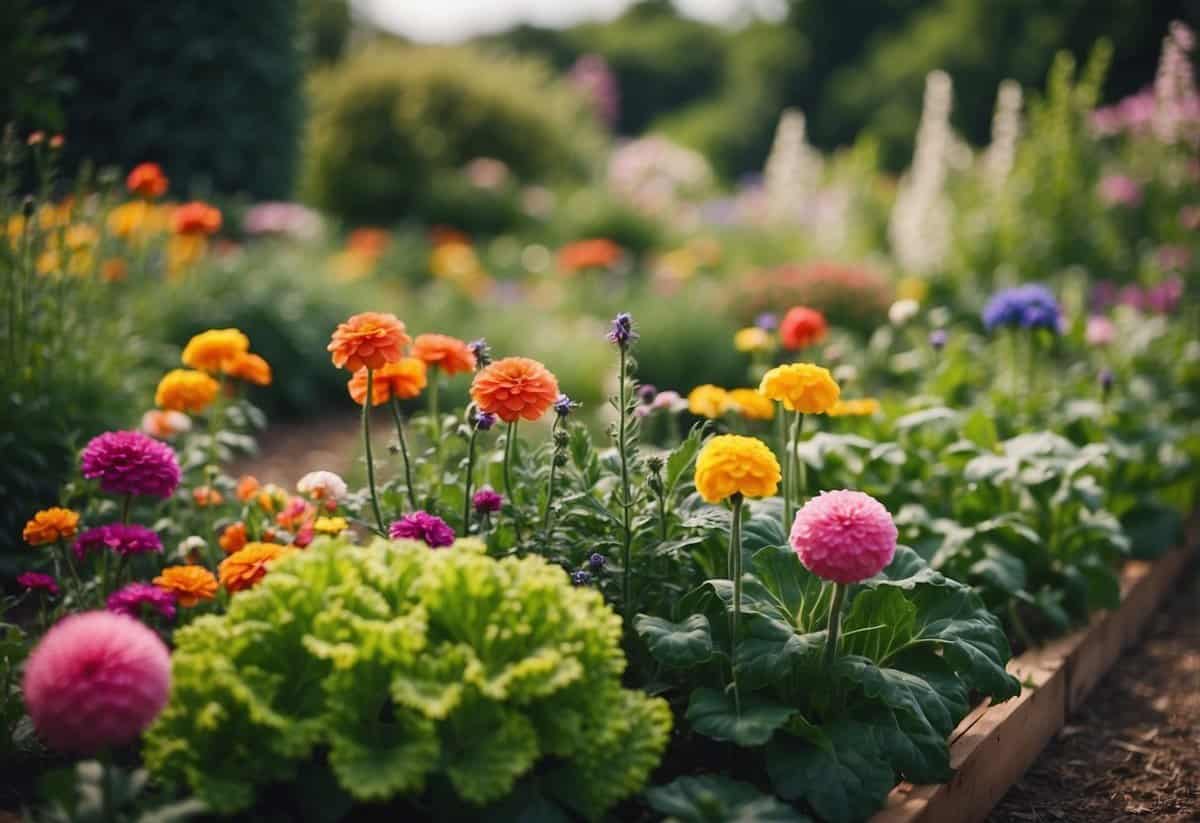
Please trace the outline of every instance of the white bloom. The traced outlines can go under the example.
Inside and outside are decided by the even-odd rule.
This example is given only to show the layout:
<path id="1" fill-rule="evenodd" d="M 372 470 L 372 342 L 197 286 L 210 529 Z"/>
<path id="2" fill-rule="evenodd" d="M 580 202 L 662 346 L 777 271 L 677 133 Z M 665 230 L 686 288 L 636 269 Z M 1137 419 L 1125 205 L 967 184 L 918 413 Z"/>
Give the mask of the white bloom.
<path id="1" fill-rule="evenodd" d="M 844 364 L 834 369 L 833 374 L 836 381 L 840 384 L 852 383 L 856 381 L 858 377 L 858 370 L 853 364 Z"/>
<path id="2" fill-rule="evenodd" d="M 916 300 L 910 299 L 902 299 L 893 303 L 888 310 L 888 315 L 890 323 L 897 327 L 901 327 L 908 323 L 919 311 L 919 304 Z"/>
<path id="3" fill-rule="evenodd" d="M 318 500 L 331 500 L 336 501 L 346 496 L 348 489 L 344 480 L 338 475 L 332 472 L 322 470 L 310 472 L 304 476 L 297 482 L 297 489 L 301 494 L 306 495 Z"/>
<path id="4" fill-rule="evenodd" d="M 190 418 L 182 412 L 171 410 L 149 410 L 143 416 L 141 422 L 142 431 L 154 437 L 165 439 L 190 431 L 192 426 Z"/>
<path id="5" fill-rule="evenodd" d="M 182 560 L 186 560 L 192 553 L 202 554 L 206 551 L 208 544 L 203 538 L 197 535 L 193 535 L 188 537 L 179 543 L 177 549 L 177 557 Z"/>

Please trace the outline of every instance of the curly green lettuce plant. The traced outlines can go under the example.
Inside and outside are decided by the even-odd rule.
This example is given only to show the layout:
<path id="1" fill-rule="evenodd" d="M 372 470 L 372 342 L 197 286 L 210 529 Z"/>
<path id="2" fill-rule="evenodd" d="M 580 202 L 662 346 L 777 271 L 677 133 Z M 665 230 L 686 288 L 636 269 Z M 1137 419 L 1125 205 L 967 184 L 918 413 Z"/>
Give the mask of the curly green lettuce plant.
<path id="1" fill-rule="evenodd" d="M 594 590 L 572 587 L 563 571 L 536 557 L 491 559 L 477 541 L 462 540 L 441 552 L 411 541 L 376 541 L 365 548 L 327 539 L 280 562 L 255 589 L 236 595 L 226 615 L 201 617 L 176 634 L 171 701 L 146 738 L 145 763 L 161 778 L 185 782 L 217 812 L 250 808 L 260 787 L 294 779 L 314 762 L 326 764 L 344 791 L 357 801 L 413 803 L 428 813 L 444 800 L 483 806 L 505 800 L 516 787 L 539 798 L 591 819 L 639 788 L 658 763 L 672 723 L 666 702 L 621 687 L 620 621 Z M 604 777 L 597 780 L 596 764 L 604 764 Z"/>

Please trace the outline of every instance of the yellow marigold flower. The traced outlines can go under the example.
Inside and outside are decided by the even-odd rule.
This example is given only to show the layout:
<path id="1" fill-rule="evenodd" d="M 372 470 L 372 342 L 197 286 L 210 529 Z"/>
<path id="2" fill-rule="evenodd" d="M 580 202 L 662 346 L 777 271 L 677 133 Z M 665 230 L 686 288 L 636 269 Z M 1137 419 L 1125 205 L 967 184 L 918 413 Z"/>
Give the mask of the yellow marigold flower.
<path id="1" fill-rule="evenodd" d="M 242 332 L 234 327 L 225 329 L 211 329 L 192 337 L 184 348 L 181 359 L 184 365 L 214 374 L 219 372 L 239 355 L 249 351 L 249 338 Z"/>
<path id="2" fill-rule="evenodd" d="M 926 280 L 920 277 L 910 276 L 901 279 L 897 284 L 896 289 L 896 295 L 897 299 L 909 299 L 919 302 L 923 301 L 927 294 L 928 290 L 928 284 Z"/>
<path id="3" fill-rule="evenodd" d="M 151 207 L 143 201 L 133 201 L 116 207 L 109 213 L 107 220 L 108 228 L 110 233 L 122 239 L 128 239 L 138 232 L 146 222 Z"/>
<path id="4" fill-rule="evenodd" d="M 167 244 L 167 265 L 169 276 L 176 277 L 181 275 L 202 259 L 207 249 L 208 240 L 206 235 L 197 233 L 172 235 Z"/>
<path id="5" fill-rule="evenodd" d="M 160 575 L 154 578 L 152 582 L 160 588 L 174 593 L 179 605 L 186 608 L 195 606 L 202 601 L 212 600 L 217 593 L 218 583 L 216 578 L 208 569 L 198 565 L 184 565 L 165 568 Z"/>
<path id="6" fill-rule="evenodd" d="M 316 519 L 313 525 L 314 531 L 319 534 L 336 535 L 347 529 L 349 524 L 345 518 L 341 517 L 333 517 L 321 516 Z"/>
<path id="7" fill-rule="evenodd" d="M 67 247 L 73 250 L 85 249 L 96 245 L 99 241 L 99 234 L 93 226 L 86 224 L 73 224 L 66 230 L 64 239 Z"/>
<path id="8" fill-rule="evenodd" d="M 155 396 L 156 405 L 163 409 L 186 412 L 202 412 L 215 398 L 219 390 L 218 382 L 202 371 L 176 369 L 167 373 L 158 384 Z"/>
<path id="9" fill-rule="evenodd" d="M 226 557 L 220 564 L 218 569 L 221 583 L 231 593 L 250 588 L 265 576 L 271 563 L 291 552 L 281 545 L 257 542 L 249 542 L 243 548 Z"/>
<path id="10" fill-rule="evenodd" d="M 704 384 L 693 389 L 689 394 L 687 399 L 689 411 L 693 414 L 711 419 L 718 419 L 730 409 L 730 402 L 728 392 L 721 388 L 711 384 Z"/>
<path id="11" fill-rule="evenodd" d="M 247 352 L 236 355 L 232 360 L 226 362 L 223 368 L 226 374 L 236 379 L 240 379 L 261 386 L 269 386 L 272 381 L 272 372 L 269 363 L 259 355 Z"/>
<path id="12" fill-rule="evenodd" d="M 77 533 L 80 515 L 74 511 L 59 507 L 52 507 L 38 512 L 26 524 L 23 531 L 23 540 L 31 546 L 39 546 L 71 538 Z"/>
<path id="13" fill-rule="evenodd" d="M 827 413 L 831 416 L 837 417 L 846 416 L 870 416 L 880 412 L 880 404 L 875 398 L 863 398 L 844 401 L 840 400 L 831 407 Z"/>
<path id="14" fill-rule="evenodd" d="M 702 498 L 711 503 L 719 502 L 735 494 L 741 494 L 748 497 L 764 497 L 776 494 L 782 471 L 773 452 L 760 439 L 736 435 L 719 435 L 707 441 L 696 460 L 695 485 Z"/>
<path id="15" fill-rule="evenodd" d="M 57 250 L 52 248 L 45 250 L 39 254 L 36 263 L 36 269 L 39 274 L 46 275 L 57 273 L 61 270 L 62 263 L 60 254 Z"/>
<path id="16" fill-rule="evenodd" d="M 734 336 L 734 347 L 739 351 L 748 353 L 769 350 L 771 341 L 769 334 L 763 329 L 756 326 L 742 328 Z"/>
<path id="17" fill-rule="evenodd" d="M 839 400 L 840 388 L 828 370 L 810 363 L 797 363 L 776 367 L 765 373 L 758 391 L 769 399 L 781 401 L 786 409 L 807 414 L 818 414 L 827 412 Z"/>
<path id="18" fill-rule="evenodd" d="M 772 420 L 775 413 L 775 404 L 756 390 L 748 388 L 732 389 L 728 394 L 729 402 L 743 417 L 753 420 Z"/>

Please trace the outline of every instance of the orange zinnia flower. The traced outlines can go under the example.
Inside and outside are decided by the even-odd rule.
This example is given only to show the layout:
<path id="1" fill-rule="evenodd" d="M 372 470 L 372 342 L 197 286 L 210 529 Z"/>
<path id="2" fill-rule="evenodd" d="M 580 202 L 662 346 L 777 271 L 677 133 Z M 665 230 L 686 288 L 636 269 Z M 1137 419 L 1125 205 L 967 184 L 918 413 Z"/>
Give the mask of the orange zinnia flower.
<path id="1" fill-rule="evenodd" d="M 562 247 L 558 254 L 558 265 L 561 270 L 569 273 L 591 268 L 611 268 L 621 257 L 623 252 L 620 246 L 605 237 L 578 241 Z"/>
<path id="2" fill-rule="evenodd" d="M 372 384 L 372 406 L 377 406 L 389 401 L 394 397 L 398 399 L 407 399 L 418 396 L 427 385 L 426 366 L 424 362 L 414 357 L 405 357 L 394 363 L 389 363 L 374 373 Z M 364 369 L 355 373 L 348 383 L 349 394 L 357 404 L 362 405 L 366 397 L 367 373 Z"/>
<path id="3" fill-rule="evenodd" d="M 71 510 L 59 507 L 54 507 L 37 512 L 33 518 L 26 523 L 23 532 L 23 540 L 31 546 L 38 546 L 73 537 L 77 531 L 80 514 Z"/>
<path id="4" fill-rule="evenodd" d="M 821 341 L 827 334 L 827 325 L 824 315 L 819 311 L 803 306 L 796 306 L 789 310 L 780 325 L 780 339 L 784 348 L 792 350 L 803 348 Z"/>
<path id="5" fill-rule="evenodd" d="M 247 336 L 235 327 L 224 329 L 210 329 L 195 335 L 189 339 L 181 354 L 181 361 L 185 366 L 215 374 L 220 371 L 236 357 L 247 352 L 250 344 Z"/>
<path id="6" fill-rule="evenodd" d="M 197 506 L 202 508 L 219 505 L 223 502 L 224 498 L 220 491 L 213 487 L 205 485 L 197 487 L 193 491 L 193 499 Z"/>
<path id="7" fill-rule="evenodd" d="M 509 424 L 521 418 L 530 421 L 540 418 L 553 404 L 559 391 L 556 379 L 540 362 L 528 358 L 510 357 L 496 361 L 476 374 L 470 389 L 471 396 L 481 411 L 495 414 Z"/>
<path id="8" fill-rule="evenodd" d="M 127 278 L 129 269 L 126 261 L 118 257 L 106 259 L 101 265 L 100 272 L 102 280 L 109 283 L 122 281 Z"/>
<path id="9" fill-rule="evenodd" d="M 218 383 L 204 372 L 195 370 L 176 369 L 167 373 L 160 381 L 156 390 L 155 401 L 159 407 L 168 410 L 197 413 L 203 411 L 216 397 L 220 387 Z"/>
<path id="10" fill-rule="evenodd" d="M 174 211 L 172 215 L 172 226 L 174 233 L 182 235 L 213 235 L 220 229 L 222 222 L 222 215 L 218 209 L 203 202 L 195 201 L 178 207 Z"/>
<path id="11" fill-rule="evenodd" d="M 219 546 L 228 554 L 232 554 L 239 551 L 247 545 L 247 540 L 246 527 L 244 523 L 239 521 L 227 526 L 219 538 Z"/>
<path id="12" fill-rule="evenodd" d="M 413 356 L 419 359 L 429 366 L 440 368 L 449 375 L 475 370 L 476 358 L 466 342 L 451 336 L 440 334 L 421 334 L 413 342 Z"/>
<path id="13" fill-rule="evenodd" d="M 224 364 L 223 369 L 226 374 L 236 379 L 240 379 L 261 386 L 267 386 L 271 384 L 272 378 L 271 368 L 268 362 L 260 356 L 249 352 L 242 352 Z"/>
<path id="14" fill-rule="evenodd" d="M 148 199 L 157 199 L 166 193 L 168 186 L 168 180 L 158 164 L 150 162 L 146 162 L 138 165 L 132 169 L 127 178 L 126 183 L 127 189 L 132 193 Z"/>
<path id="15" fill-rule="evenodd" d="M 153 579 L 153 583 L 161 588 L 174 593 L 179 605 L 186 608 L 195 606 L 201 601 L 212 600 L 216 595 L 218 584 L 216 577 L 207 569 L 198 565 L 185 565 L 165 568 L 159 576 Z"/>
<path id="16" fill-rule="evenodd" d="M 239 500 L 243 502 L 247 502 L 259 491 L 260 485 L 259 481 L 254 476 L 248 475 L 242 475 L 239 479 L 236 488 L 236 494 Z"/>
<path id="17" fill-rule="evenodd" d="M 411 339 L 406 332 L 404 323 L 389 313 L 366 312 L 354 315 L 335 329 L 327 349 L 332 353 L 332 362 L 338 368 L 344 367 L 353 373 L 365 368 L 380 369 L 387 363 L 400 360 Z"/>
<path id="18" fill-rule="evenodd" d="M 250 588 L 265 576 L 271 563 L 290 552 L 280 545 L 255 542 L 246 544 L 244 548 L 226 557 L 219 565 L 220 582 L 229 592 L 235 592 Z"/>
<path id="19" fill-rule="evenodd" d="M 385 252 L 391 241 L 391 233 L 385 229 L 372 227 L 363 227 L 351 231 L 347 240 L 347 249 L 357 255 L 372 258 L 378 258 Z"/>

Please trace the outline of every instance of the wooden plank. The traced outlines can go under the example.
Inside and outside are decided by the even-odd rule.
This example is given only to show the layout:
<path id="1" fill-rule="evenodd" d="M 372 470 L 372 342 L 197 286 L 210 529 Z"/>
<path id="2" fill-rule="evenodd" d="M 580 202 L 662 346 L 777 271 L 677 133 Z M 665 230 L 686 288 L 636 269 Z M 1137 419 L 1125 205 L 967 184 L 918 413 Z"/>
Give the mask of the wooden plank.
<path id="1" fill-rule="evenodd" d="M 1130 561 L 1121 576 L 1122 604 L 1116 611 L 1096 614 L 1086 627 L 1011 660 L 1008 670 L 1024 683 L 1020 696 L 1004 703 L 978 706 L 959 724 L 951 738 L 951 764 L 957 772 L 947 784 L 915 786 L 904 782 L 892 791 L 884 808 L 871 818 L 871 823 L 972 823 L 983 820 L 1012 784 L 1018 780 L 1121 654 L 1133 643 L 1195 554 L 1197 532 L 1190 529 L 1185 546 L 1152 562 Z"/>

